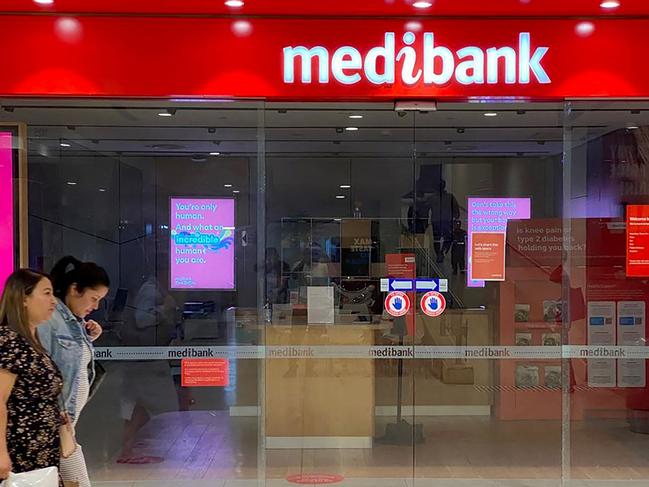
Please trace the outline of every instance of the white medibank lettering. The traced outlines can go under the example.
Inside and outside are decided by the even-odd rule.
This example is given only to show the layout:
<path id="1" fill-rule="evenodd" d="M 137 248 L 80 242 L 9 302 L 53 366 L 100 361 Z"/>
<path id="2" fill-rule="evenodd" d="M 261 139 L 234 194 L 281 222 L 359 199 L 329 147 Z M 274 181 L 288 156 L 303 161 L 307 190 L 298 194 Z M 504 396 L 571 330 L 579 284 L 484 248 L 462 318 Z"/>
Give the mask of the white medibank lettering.
<path id="1" fill-rule="evenodd" d="M 424 79 L 425 84 L 435 84 L 440 85 L 448 83 L 451 79 L 453 75 L 455 62 L 452 52 L 446 47 L 434 45 L 434 33 L 424 33 L 424 70 L 425 74 Z M 442 61 L 442 71 L 439 75 L 435 71 L 435 59 L 439 57 Z"/>
<path id="2" fill-rule="evenodd" d="M 410 46 L 415 42 L 415 35 L 411 32 L 406 32 L 403 36 L 403 42 L 407 45 L 399 51 L 395 61 L 400 61 L 403 57 L 403 64 L 401 77 L 403 82 L 408 85 L 412 85 L 417 83 L 421 76 L 421 70 L 420 68 L 415 75 L 415 67 L 417 58 L 417 54 L 414 48 Z"/>
<path id="3" fill-rule="evenodd" d="M 329 79 L 329 54 L 327 49 L 321 46 L 317 46 L 310 49 L 302 46 L 296 47 L 288 47 L 284 48 L 284 79 L 285 83 L 294 83 L 294 76 L 295 58 L 299 56 L 302 61 L 302 71 L 301 82 L 307 84 L 311 83 L 311 64 L 314 57 L 318 57 L 318 65 L 319 77 L 318 81 L 321 83 L 328 83 Z"/>
<path id="4" fill-rule="evenodd" d="M 359 51 L 352 47 L 342 47 L 334 52 L 332 59 L 332 71 L 335 78 L 343 84 L 355 84 L 361 80 L 361 76 L 358 72 L 351 75 L 345 74 L 345 70 L 357 70 L 362 68 L 362 57 Z"/>
<path id="5" fill-rule="evenodd" d="M 394 83 L 395 69 L 395 34 L 390 32 L 385 34 L 385 39 L 384 46 L 375 47 L 369 50 L 365 58 L 364 68 L 365 74 L 370 82 L 374 84 L 390 84 Z M 384 70 L 383 74 L 379 74 L 377 70 L 377 60 L 381 56 L 384 60 Z"/>
<path id="6" fill-rule="evenodd" d="M 549 52 L 549 47 L 536 47 L 532 53 L 531 36 L 528 32 L 519 32 L 517 49 L 508 46 L 483 48 L 475 46 L 464 47 L 454 52 L 443 45 L 436 45 L 435 33 L 424 32 L 421 53 L 416 49 L 417 35 L 409 31 L 402 35 L 403 46 L 397 51 L 395 32 L 385 32 L 383 44 L 372 48 L 364 55 L 357 49 L 351 46 L 338 47 L 331 56 L 328 48 L 321 46 L 309 48 L 302 46 L 288 46 L 283 49 L 283 81 L 288 84 L 299 82 L 309 84 L 313 82 L 313 70 L 317 68 L 317 83 L 328 84 L 331 76 L 337 81 L 346 85 L 356 84 L 365 79 L 375 85 L 394 83 L 398 72 L 402 83 L 411 86 L 423 81 L 425 85 L 443 85 L 455 80 L 462 85 L 479 84 L 496 84 L 500 82 L 507 84 L 530 84 L 533 75 L 538 83 L 549 84 L 551 79 L 542 65 L 543 57 Z M 300 69 L 300 81 L 294 79 L 298 64 Z M 383 72 L 379 72 L 379 58 L 383 60 Z M 504 69 L 504 79 L 501 80 L 501 64 Z M 400 63 L 400 71 L 396 63 Z"/>

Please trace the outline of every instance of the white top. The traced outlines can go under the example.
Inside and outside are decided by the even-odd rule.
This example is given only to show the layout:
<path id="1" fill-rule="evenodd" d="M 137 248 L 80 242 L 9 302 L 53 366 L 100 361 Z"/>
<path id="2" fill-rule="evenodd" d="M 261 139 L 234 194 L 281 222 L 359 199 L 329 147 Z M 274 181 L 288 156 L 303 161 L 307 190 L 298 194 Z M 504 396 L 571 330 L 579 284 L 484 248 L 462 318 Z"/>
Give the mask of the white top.
<path id="1" fill-rule="evenodd" d="M 91 361 L 91 350 L 85 342 L 82 346 L 82 355 L 78 389 L 77 394 L 76 409 L 75 413 L 78 421 L 81 412 L 88 401 L 90 389 L 88 369 Z"/>

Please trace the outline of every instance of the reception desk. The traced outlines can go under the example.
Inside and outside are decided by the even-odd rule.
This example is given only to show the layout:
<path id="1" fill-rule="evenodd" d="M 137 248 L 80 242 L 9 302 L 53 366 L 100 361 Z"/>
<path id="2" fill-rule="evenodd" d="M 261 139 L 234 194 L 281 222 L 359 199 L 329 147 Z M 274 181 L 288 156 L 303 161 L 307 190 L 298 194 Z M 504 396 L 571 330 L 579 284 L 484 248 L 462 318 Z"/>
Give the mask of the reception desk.
<path id="1" fill-rule="evenodd" d="M 369 358 L 271 358 L 265 364 L 266 443 L 268 448 L 370 448 L 374 434 L 374 376 L 373 361 Z M 308 326 L 268 326 L 265 331 L 265 344 L 270 347 L 282 347 L 301 346 L 326 346 L 373 345 L 375 328 L 370 325 L 312 325 Z"/>
<path id="2" fill-rule="evenodd" d="M 231 415 L 256 415 L 260 413 L 259 402 L 263 396 L 267 448 L 371 448 L 373 438 L 383 434 L 383 426 L 377 426 L 377 418 L 382 416 L 391 421 L 396 412 L 397 370 L 398 360 L 359 356 L 340 358 L 290 356 L 292 347 L 303 351 L 310 346 L 344 350 L 350 346 L 397 345 L 398 339 L 390 333 L 392 324 L 386 321 L 378 324 L 341 322 L 328 325 L 308 325 L 295 319 L 291 325 L 277 324 L 259 325 L 254 310 L 231 309 L 229 319 L 229 343 L 243 345 L 267 345 L 267 359 L 263 364 L 256 360 L 240 360 L 237 365 L 236 404 L 230 408 Z M 453 360 L 409 359 L 404 362 L 403 396 L 402 401 L 404 418 L 413 422 L 417 416 L 446 415 L 490 415 L 493 401 L 490 391 L 492 385 L 493 363 L 483 360 L 468 362 Z M 448 310 L 441 318 L 417 317 L 417 337 L 407 337 L 405 344 L 446 346 L 489 344 L 492 336 L 490 314 L 484 311 Z"/>

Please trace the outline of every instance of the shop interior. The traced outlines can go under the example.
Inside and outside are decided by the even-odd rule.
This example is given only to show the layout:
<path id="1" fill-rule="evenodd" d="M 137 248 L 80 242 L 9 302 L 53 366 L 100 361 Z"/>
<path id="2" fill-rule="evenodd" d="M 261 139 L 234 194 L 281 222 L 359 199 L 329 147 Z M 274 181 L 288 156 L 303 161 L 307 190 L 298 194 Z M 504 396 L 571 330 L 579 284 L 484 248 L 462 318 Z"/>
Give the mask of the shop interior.
<path id="1" fill-rule="evenodd" d="M 613 370 L 613 384 L 596 381 L 595 362 L 542 350 L 594 344 L 588 324 L 589 303 L 649 299 L 648 282 L 625 275 L 625 210 L 628 205 L 649 204 L 649 103 L 617 101 L 533 103 L 475 100 L 470 103 L 430 103 L 427 110 L 404 110 L 392 103 L 280 103 L 220 100 L 0 100 L 0 122 L 27 123 L 29 266 L 46 271 L 67 254 L 105 266 L 113 284 L 107 299 L 95 317 L 106 330 L 96 346 L 103 350 L 130 347 L 221 347 L 232 351 L 225 386 L 183 387 L 182 359 L 150 360 L 139 354 L 131 360 L 102 360 L 108 374 L 79 423 L 79 434 L 94 483 L 116 486 L 168 485 L 288 485 L 293 476 L 319 474 L 335 477 L 344 485 L 456 485 L 558 485 L 568 477 L 587 487 L 615 480 L 638 486 L 649 476 L 649 397 L 644 360 L 625 376 L 612 359 L 601 366 Z M 174 206 L 178 199 L 233 201 L 234 224 L 228 234 L 234 263 L 230 280 L 213 288 L 185 289 L 175 281 Z M 521 200 L 528 210 L 510 218 L 503 233 L 503 276 L 476 286 L 467 257 L 471 239 L 487 231 L 478 229 L 473 205 L 494 198 Z M 401 320 L 386 314 L 382 278 L 446 279 L 446 310 L 440 318 L 427 316 L 417 307 L 420 296 L 413 292 L 414 311 Z M 538 358 L 462 357 L 461 347 L 528 347 L 540 348 Z M 379 346 L 410 348 L 414 355 L 401 359 L 357 351 Z M 285 355 L 293 346 L 328 349 L 333 358 Z M 244 352 L 268 348 L 263 358 L 244 358 Z"/>

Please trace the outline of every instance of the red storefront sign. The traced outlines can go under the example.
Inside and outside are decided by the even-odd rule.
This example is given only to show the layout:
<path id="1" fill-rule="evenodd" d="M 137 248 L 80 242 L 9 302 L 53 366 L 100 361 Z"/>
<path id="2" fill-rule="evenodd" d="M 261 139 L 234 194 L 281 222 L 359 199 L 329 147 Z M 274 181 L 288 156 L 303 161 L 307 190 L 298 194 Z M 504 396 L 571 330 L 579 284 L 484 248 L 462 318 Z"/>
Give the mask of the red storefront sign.
<path id="1" fill-rule="evenodd" d="M 141 97 L 252 97 L 313 100 L 354 99 L 509 97 L 544 99 L 571 97 L 614 97 L 649 96 L 649 66 L 636 61 L 647 56 L 649 49 L 649 21 L 642 19 L 590 19 L 588 29 L 580 29 L 580 19 L 419 19 L 416 26 L 404 19 L 308 19 L 81 16 L 71 17 L 14 15 L 0 17 L 0 43 L 17 47 L 4 50 L 0 95 L 47 95 Z"/>
<path id="2" fill-rule="evenodd" d="M 182 359 L 181 364 L 182 379 L 181 383 L 182 387 L 223 387 L 228 385 L 229 381 L 229 363 L 227 359 Z"/>
<path id="3" fill-rule="evenodd" d="M 571 0 L 567 2 L 557 2 L 553 0 L 499 0 L 495 2 L 486 2 L 482 0 L 437 0 L 431 3 L 433 8 L 418 9 L 413 6 L 413 2 L 362 0 L 329 0 L 325 2 L 304 2 L 300 0 L 245 0 L 245 6 L 233 8 L 222 2 L 211 0 L 193 0 L 153 2 L 149 0 L 94 0 L 90 3 L 86 0 L 57 0 L 50 4 L 34 2 L 30 0 L 2 0 L 1 12 L 67 12 L 90 13 L 143 14 L 149 15 L 160 14 L 247 15 L 300 16 L 304 17 L 315 16 L 412 16 L 413 14 L 443 16 L 534 16 L 549 17 L 572 16 L 592 17 L 604 15 L 611 16 L 622 16 L 647 15 L 649 11 L 646 0 L 623 0 L 617 9 L 605 9 L 600 6 L 601 1 L 585 0 Z"/>
<path id="4" fill-rule="evenodd" d="M 626 222 L 626 275 L 629 277 L 649 277 L 649 205 L 627 205 Z"/>

